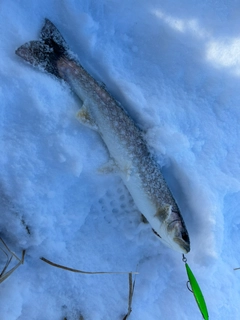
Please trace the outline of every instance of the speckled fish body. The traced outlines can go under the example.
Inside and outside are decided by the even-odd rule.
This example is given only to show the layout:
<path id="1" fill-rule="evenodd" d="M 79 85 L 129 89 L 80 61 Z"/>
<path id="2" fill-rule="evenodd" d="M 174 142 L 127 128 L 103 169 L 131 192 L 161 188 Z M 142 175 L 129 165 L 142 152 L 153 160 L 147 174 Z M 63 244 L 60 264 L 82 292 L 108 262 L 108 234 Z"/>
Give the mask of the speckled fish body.
<path id="1" fill-rule="evenodd" d="M 121 106 L 107 91 L 104 86 L 100 85 L 73 57 L 70 53 L 64 40 L 59 32 L 56 28 L 47 18 L 41 33 L 40 41 L 32 41 L 25 44 L 17 49 L 16 53 L 30 63 L 43 69 L 66 81 L 83 102 L 83 105 L 78 115 L 81 122 L 98 131 L 107 147 L 114 164 L 133 198 L 136 205 L 140 211 L 146 218 L 151 225 L 154 231 L 165 244 L 173 249 L 185 253 L 189 252 L 190 248 L 190 243 L 188 233 L 178 207 L 163 177 L 158 165 L 150 153 L 143 137 L 142 132 L 134 123 Z"/>

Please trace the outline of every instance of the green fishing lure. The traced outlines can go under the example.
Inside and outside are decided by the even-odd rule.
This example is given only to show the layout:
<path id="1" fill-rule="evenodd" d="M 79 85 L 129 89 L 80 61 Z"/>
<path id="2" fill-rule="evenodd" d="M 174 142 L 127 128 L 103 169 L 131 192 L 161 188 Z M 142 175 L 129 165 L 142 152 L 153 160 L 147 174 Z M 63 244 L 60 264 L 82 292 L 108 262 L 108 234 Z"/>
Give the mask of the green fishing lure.
<path id="1" fill-rule="evenodd" d="M 201 290 L 195 277 L 188 264 L 187 265 L 187 260 L 183 254 L 183 260 L 185 263 L 186 271 L 188 276 L 189 282 L 191 286 L 191 290 L 194 296 L 200 311 L 201 311 L 204 320 L 208 320 L 209 318 L 207 307 Z"/>

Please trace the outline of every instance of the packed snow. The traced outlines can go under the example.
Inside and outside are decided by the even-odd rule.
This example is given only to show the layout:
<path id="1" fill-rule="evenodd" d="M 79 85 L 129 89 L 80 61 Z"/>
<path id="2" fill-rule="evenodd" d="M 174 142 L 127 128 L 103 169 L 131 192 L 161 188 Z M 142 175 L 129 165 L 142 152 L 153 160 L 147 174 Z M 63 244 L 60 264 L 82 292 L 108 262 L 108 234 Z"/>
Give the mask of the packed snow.
<path id="1" fill-rule="evenodd" d="M 116 98 L 143 131 L 150 150 L 156 156 L 184 218 L 191 239 L 191 251 L 186 257 L 205 297 L 210 320 L 240 319 L 240 271 L 232 270 L 240 265 L 240 211 L 240 143 L 240 4 L 236 1 L 205 1 L 109 0 L 56 1 L 2 0 L 0 6 L 0 68 L 1 72 L 0 83 L 1 107 L 0 204 L 1 212 L 0 237 L 18 257 L 26 250 L 25 261 L 5 280 L 0 283 L 0 320 L 80 320 L 122 320 L 128 309 L 128 274 L 83 275 L 53 267 L 39 259 L 43 257 L 61 265 L 86 271 L 137 271 L 130 320 L 168 320 L 203 319 L 193 296 L 186 286 L 187 276 L 181 254 L 166 247 L 153 233 L 150 226 L 144 222 L 131 197 L 117 174 L 100 174 L 99 169 L 110 157 L 98 133 L 80 124 L 75 116 L 82 104 L 66 83 L 34 68 L 15 55 L 15 50 L 25 42 L 38 39 L 45 17 L 49 18 L 57 27 L 84 67 L 98 80 L 104 82 L 112 95 Z M 1 242 L 0 259 L 0 273 L 6 262 L 6 249 Z M 7 271 L 19 262 L 14 256 Z"/>

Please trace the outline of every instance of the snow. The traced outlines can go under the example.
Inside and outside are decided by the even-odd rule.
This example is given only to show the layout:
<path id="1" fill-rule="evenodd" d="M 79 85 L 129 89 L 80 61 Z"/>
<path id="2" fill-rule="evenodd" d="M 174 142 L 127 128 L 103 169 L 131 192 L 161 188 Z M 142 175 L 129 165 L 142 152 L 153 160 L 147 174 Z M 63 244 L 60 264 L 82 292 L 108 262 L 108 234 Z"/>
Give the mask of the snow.
<path id="1" fill-rule="evenodd" d="M 85 320 L 123 319 L 128 307 L 128 274 L 86 275 L 73 273 L 47 265 L 39 258 L 44 257 L 59 264 L 87 271 L 138 271 L 130 319 L 139 320 L 171 319 L 180 320 L 202 318 L 193 296 L 186 287 L 187 277 L 181 255 L 164 246 L 152 232 L 150 226 L 144 223 L 123 183 L 116 174 L 99 174 L 98 169 L 108 161 L 108 153 L 99 135 L 77 121 L 76 116 L 80 103 L 65 83 L 24 63 L 14 52 L 22 43 L 37 39 L 45 17 L 49 18 L 58 28 L 83 65 L 96 79 L 104 82 L 109 90 L 124 106 L 133 119 L 144 131 L 149 146 L 163 168 L 164 175 L 181 209 L 191 240 L 191 251 L 187 256 L 188 262 L 202 289 L 209 311 L 210 319 L 239 319 L 240 273 L 232 269 L 240 266 L 239 251 L 240 215 L 239 211 L 240 193 L 239 137 L 240 109 L 239 81 L 240 71 L 240 4 L 236 1 L 187 1 L 125 0 L 117 1 L 70 0 L 14 1 L 1 1 L 0 40 L 1 149 L 0 162 L 0 205 L 1 213 L 0 236 L 20 258 L 22 250 L 26 250 L 25 262 L 6 280 L 0 284 L 0 319 L 6 320 L 79 319 L 81 314 Z M 5 263 L 7 256 L 0 250 L 0 271 Z M 10 267 L 18 262 L 15 258 Z"/>

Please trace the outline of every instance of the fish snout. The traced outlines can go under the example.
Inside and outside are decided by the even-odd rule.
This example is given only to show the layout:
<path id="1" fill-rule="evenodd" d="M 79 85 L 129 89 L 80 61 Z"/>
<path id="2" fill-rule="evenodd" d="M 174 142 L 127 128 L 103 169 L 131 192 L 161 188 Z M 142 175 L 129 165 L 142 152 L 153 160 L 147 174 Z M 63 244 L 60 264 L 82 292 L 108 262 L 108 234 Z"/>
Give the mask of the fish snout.
<path id="1" fill-rule="evenodd" d="M 174 239 L 175 243 L 179 244 L 178 245 L 181 249 L 182 253 L 183 253 L 187 254 L 190 250 L 190 241 L 188 235 L 185 234 L 184 236 L 180 237 L 175 237 Z"/>
<path id="2" fill-rule="evenodd" d="M 167 228 L 169 233 L 172 234 L 173 238 L 173 240 L 178 247 L 180 249 L 177 251 L 180 251 L 184 253 L 188 253 L 190 250 L 190 241 L 188 233 L 182 220 L 181 218 L 173 220 L 171 223 L 169 223 Z"/>

